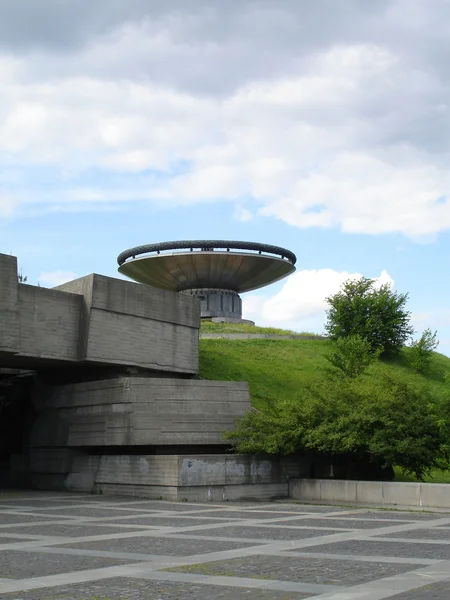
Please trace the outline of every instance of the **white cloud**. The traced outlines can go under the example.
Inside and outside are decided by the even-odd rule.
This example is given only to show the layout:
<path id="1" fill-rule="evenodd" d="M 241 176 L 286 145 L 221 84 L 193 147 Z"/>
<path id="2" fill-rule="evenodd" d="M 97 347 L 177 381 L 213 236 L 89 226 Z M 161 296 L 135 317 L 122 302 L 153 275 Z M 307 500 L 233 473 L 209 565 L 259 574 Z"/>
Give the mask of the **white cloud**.
<path id="1" fill-rule="evenodd" d="M 44 285 L 44 287 L 55 287 L 67 282 L 73 280 L 77 278 L 76 274 L 72 272 L 64 271 L 57 270 L 52 272 L 44 272 L 40 274 L 38 279 L 39 283 Z"/>
<path id="2" fill-rule="evenodd" d="M 327 307 L 326 298 L 338 291 L 343 283 L 347 280 L 361 277 L 360 273 L 352 273 L 335 271 L 331 269 L 323 269 L 319 270 L 306 270 L 298 271 L 289 277 L 280 291 L 271 297 L 253 294 L 243 297 L 243 316 L 256 322 L 257 325 L 269 325 L 289 328 L 299 331 L 313 328 L 317 332 L 321 332 L 325 319 L 325 312 Z M 378 277 L 374 277 L 377 285 L 388 284 L 393 287 L 394 281 L 384 269 Z"/>
<path id="3" fill-rule="evenodd" d="M 73 21 L 80 31 L 68 40 L 69 52 L 39 50 L 0 54 L 0 151 L 6 172 L 11 169 L 20 173 L 22 201 L 39 204 L 79 202 L 150 200 L 178 204 L 219 201 L 239 202 L 250 196 L 258 213 L 300 227 L 340 228 L 346 232 L 373 234 L 399 232 L 416 239 L 450 229 L 449 106 L 450 83 L 442 51 L 447 41 L 445 4 L 431 0 L 436 12 L 424 13 L 416 1 L 390 0 L 370 9 L 361 2 L 351 2 L 355 10 L 336 13 L 333 23 L 329 22 L 326 0 L 309 6 L 297 2 L 255 4 L 243 1 L 241 11 L 200 3 L 196 12 L 184 12 L 183 4 L 176 2 L 176 10 L 165 12 L 163 5 L 151 3 L 155 12 L 133 2 L 127 12 L 114 10 L 100 34 L 96 22 L 106 5 L 99 4 L 90 24 L 88 12 Z M 44 196 L 26 187 L 26 169 L 52 166 L 60 175 L 58 183 Z M 83 174 L 97 172 L 96 187 L 87 195 Z M 247 209 L 237 208 L 236 219 L 249 219 Z M 67 15 L 60 11 L 58 18 L 67 25 Z M 300 36 L 293 23 L 305 28 Z M 46 46 L 38 28 L 39 45 Z M 54 44 L 65 44 L 60 34 Z M 116 179 L 114 186 L 109 185 L 112 173 Z"/>
<path id="4" fill-rule="evenodd" d="M 237 206 L 235 209 L 234 216 L 235 219 L 242 222 L 247 222 L 252 220 L 253 216 L 251 212 L 246 208 L 241 206 Z"/>

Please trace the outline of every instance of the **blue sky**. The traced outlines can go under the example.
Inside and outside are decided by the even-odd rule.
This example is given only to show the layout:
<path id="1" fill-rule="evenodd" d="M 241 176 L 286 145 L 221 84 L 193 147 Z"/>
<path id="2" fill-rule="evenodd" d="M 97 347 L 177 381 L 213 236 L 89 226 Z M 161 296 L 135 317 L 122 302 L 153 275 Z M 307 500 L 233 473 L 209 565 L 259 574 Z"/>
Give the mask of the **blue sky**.
<path id="1" fill-rule="evenodd" d="M 50 0 L 18 1 L 0 5 L 0 252 L 15 254 L 29 282 L 49 286 L 92 272 L 116 276 L 116 256 L 127 247 L 166 240 L 210 238 L 251 240 L 285 246 L 298 254 L 297 273 L 283 282 L 244 296 L 244 315 L 258 323 L 322 332 L 326 295 L 334 293 L 349 275 L 359 274 L 388 281 L 400 292 L 408 292 L 413 321 L 418 332 L 427 327 L 438 330 L 441 351 L 450 355 L 450 293 L 446 266 L 450 248 L 450 176 L 448 169 L 450 130 L 447 24 L 450 20 L 450 8 L 446 0 L 384 0 L 374 3 L 346 0 L 338 6 L 329 0 L 306 3 L 291 0 L 229 3 L 131 0 L 113 3 L 98 0 L 92 8 L 70 0 L 56 6 Z"/>

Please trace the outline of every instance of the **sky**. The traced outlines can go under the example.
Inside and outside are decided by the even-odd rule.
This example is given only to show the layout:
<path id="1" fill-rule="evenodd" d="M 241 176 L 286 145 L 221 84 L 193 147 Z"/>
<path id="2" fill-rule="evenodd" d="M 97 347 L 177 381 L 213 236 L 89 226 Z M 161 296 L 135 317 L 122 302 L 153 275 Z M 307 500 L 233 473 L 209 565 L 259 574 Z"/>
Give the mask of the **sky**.
<path id="1" fill-rule="evenodd" d="M 0 252 L 17 256 L 21 270 L 31 284 L 51 287 L 92 272 L 118 277 L 116 257 L 124 249 L 142 244 L 181 239 L 235 239 L 285 246 L 297 255 L 297 272 L 284 281 L 243 296 L 244 316 L 266 325 L 323 333 L 327 296 L 336 292 L 347 278 L 362 275 L 391 284 L 395 291 L 409 294 L 408 307 L 418 336 L 427 327 L 438 331 L 439 350 L 450 356 L 450 282 L 447 269 L 450 246 L 450 4 L 449 0 L 255 0 L 4 0 L 0 5 Z"/>

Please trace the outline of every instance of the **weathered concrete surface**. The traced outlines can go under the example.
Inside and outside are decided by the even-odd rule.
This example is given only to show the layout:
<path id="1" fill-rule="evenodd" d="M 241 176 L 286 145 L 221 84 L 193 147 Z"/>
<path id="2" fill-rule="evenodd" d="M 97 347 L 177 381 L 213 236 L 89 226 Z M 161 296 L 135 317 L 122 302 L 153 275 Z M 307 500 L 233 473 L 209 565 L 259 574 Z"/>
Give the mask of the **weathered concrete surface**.
<path id="1" fill-rule="evenodd" d="M 16 258 L 0 255 L 0 366 L 32 369 L 37 372 L 33 381 L 32 403 L 35 414 L 27 449 L 10 460 L 18 480 L 43 489 L 62 489 L 89 492 L 121 493 L 181 499 L 209 500 L 265 498 L 288 495 L 288 476 L 305 476 L 303 466 L 288 460 L 263 460 L 252 457 L 199 453 L 225 450 L 223 432 L 234 427 L 236 419 L 251 408 L 248 383 L 187 379 L 179 377 L 195 375 L 198 370 L 200 311 L 199 300 L 190 296 L 93 274 L 51 289 L 18 283 Z M 61 381 L 81 382 L 50 385 L 55 376 Z M 193 454 L 173 454 L 192 450 Z M 123 372 L 135 374 L 122 377 Z"/>
<path id="2" fill-rule="evenodd" d="M 15 258 L 0 253 L 0 354 L 3 366 L 16 366 L 28 368 L 38 368 L 44 360 L 46 365 L 79 364 L 124 365 L 149 370 L 188 374 L 196 374 L 198 369 L 198 331 L 200 323 L 199 301 L 192 297 L 93 274 L 52 289 L 48 289 L 19 283 L 17 277 L 17 262 Z"/>
<path id="3" fill-rule="evenodd" d="M 20 343 L 19 308 L 18 307 L 18 288 L 17 259 L 11 256 L 0 254 L 0 357 L 5 353 L 14 353 L 19 351 Z"/>
<path id="4" fill-rule="evenodd" d="M 222 318 L 240 321 L 242 316 L 242 302 L 241 298 L 237 292 L 227 289 L 202 288 L 186 290 L 182 293 L 194 296 L 200 300 L 201 314 L 201 318 Z"/>
<path id="5" fill-rule="evenodd" d="M 288 497 L 288 477 L 302 475 L 305 470 L 305 463 L 297 458 L 274 458 L 268 459 L 247 455 L 214 454 L 206 455 L 82 455 L 66 450 L 65 455 L 60 449 L 46 450 L 45 462 L 38 465 L 39 470 L 32 474 L 34 486 L 43 489 L 57 489 L 71 491 L 130 495 L 177 500 L 211 501 L 265 499 Z M 49 472 L 43 473 L 45 469 L 46 464 Z"/>
<path id="6" fill-rule="evenodd" d="M 310 479 L 290 479 L 289 484 L 289 494 L 292 499 L 303 501 L 309 501 L 325 503 L 348 503 L 352 505 L 371 505 L 383 507 L 394 507 L 398 506 L 414 508 L 450 508 L 450 486 L 445 484 L 414 483 L 398 482 L 381 482 L 338 480 Z"/>
<path id="7" fill-rule="evenodd" d="M 198 350 L 199 304 L 194 298 L 159 289 L 93 274 L 58 287 L 57 289 L 83 295 L 83 311 L 80 333 L 79 355 L 81 360 L 111 364 L 123 364 L 137 366 L 142 368 L 175 372 L 196 373 L 198 368 Z"/>
<path id="8" fill-rule="evenodd" d="M 78 350 L 79 326 L 82 298 L 78 295 L 22 284 L 18 284 L 20 336 L 19 354 L 22 359 L 35 358 L 57 361 L 75 362 L 79 361 Z"/>
<path id="9" fill-rule="evenodd" d="M 31 436 L 31 447 L 70 447 L 160 445 L 199 445 L 224 444 L 221 433 L 234 427 L 235 419 L 251 407 L 247 383 L 165 378 L 120 377 L 112 379 L 58 386 L 44 387 L 34 393 L 34 405 L 38 414 Z"/>

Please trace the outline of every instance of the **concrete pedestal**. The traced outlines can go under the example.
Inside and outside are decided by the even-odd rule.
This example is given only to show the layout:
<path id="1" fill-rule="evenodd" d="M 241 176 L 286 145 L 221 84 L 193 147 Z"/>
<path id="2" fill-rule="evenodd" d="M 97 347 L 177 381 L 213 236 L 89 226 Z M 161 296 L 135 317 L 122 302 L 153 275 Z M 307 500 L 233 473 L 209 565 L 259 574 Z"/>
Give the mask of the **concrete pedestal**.
<path id="1" fill-rule="evenodd" d="M 307 460 L 298 457 L 266 458 L 248 455 L 218 454 L 158 455 L 87 455 L 68 449 L 52 449 L 35 455 L 33 467 L 32 482 L 35 488 L 91 493 L 136 496 L 177 501 L 218 501 L 267 500 L 288 496 L 289 478 L 303 476 L 308 469 Z"/>
<path id="2" fill-rule="evenodd" d="M 237 322 L 241 321 L 242 317 L 242 301 L 238 293 L 230 290 L 209 288 L 201 288 L 183 291 L 182 294 L 193 296 L 200 300 L 201 318 L 213 318 L 218 317 Z"/>

